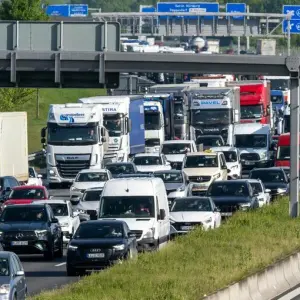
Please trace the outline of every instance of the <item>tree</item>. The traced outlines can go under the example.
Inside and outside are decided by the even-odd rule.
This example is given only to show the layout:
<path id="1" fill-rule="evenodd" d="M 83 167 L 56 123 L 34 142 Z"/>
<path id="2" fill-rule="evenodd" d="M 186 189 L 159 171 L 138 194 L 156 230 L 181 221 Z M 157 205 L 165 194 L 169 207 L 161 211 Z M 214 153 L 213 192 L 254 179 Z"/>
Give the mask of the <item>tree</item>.
<path id="1" fill-rule="evenodd" d="M 6 0 L 1 3 L 0 8 L 0 18 L 3 20 L 24 20 L 29 21 L 42 20 L 46 20 L 49 18 L 45 13 L 41 7 L 41 2 L 38 0 Z M 23 104 L 27 103 L 28 101 L 33 100 L 33 97 L 36 91 L 35 89 L 17 88 L 2 88 L 0 91 L 0 111 L 12 111 L 19 108 Z"/>

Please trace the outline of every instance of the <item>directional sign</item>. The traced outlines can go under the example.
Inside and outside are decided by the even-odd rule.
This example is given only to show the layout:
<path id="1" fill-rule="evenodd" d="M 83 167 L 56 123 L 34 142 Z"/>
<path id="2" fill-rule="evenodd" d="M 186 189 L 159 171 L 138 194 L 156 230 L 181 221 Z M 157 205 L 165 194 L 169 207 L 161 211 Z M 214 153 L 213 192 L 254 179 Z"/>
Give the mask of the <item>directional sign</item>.
<path id="1" fill-rule="evenodd" d="M 174 17 L 176 18 L 193 19 L 197 19 L 197 16 L 180 16 L 180 12 L 186 12 L 184 13 L 193 12 L 208 12 L 212 13 L 214 12 L 218 13 L 219 11 L 219 3 L 210 3 L 188 2 L 158 2 L 157 5 L 157 12 L 167 12 L 178 13 L 178 16 Z M 213 16 L 204 16 L 204 19 L 213 19 Z M 166 17 L 168 16 L 162 16 L 159 18 L 164 19 L 168 18 Z"/>
<path id="2" fill-rule="evenodd" d="M 236 13 L 240 12 L 242 13 L 246 13 L 246 4 L 244 3 L 227 3 L 226 6 L 226 12 L 229 13 Z M 243 20 L 244 18 L 244 16 L 234 16 L 231 18 L 238 20 Z"/>
<path id="3" fill-rule="evenodd" d="M 143 7 L 141 10 L 141 12 L 148 13 L 156 12 L 156 8 L 154 7 Z"/>
<path id="4" fill-rule="evenodd" d="M 86 4 L 71 4 L 70 7 L 69 16 L 72 17 L 87 17 L 88 15 L 88 5 Z"/>
<path id="5" fill-rule="evenodd" d="M 300 5 L 284 5 L 283 8 L 283 14 L 287 14 L 291 13 L 290 28 L 290 33 L 293 34 L 300 34 Z M 286 20 L 284 20 L 282 24 L 282 29 L 283 33 L 287 33 L 288 25 L 288 21 Z"/>
<path id="6" fill-rule="evenodd" d="M 50 16 L 72 17 L 84 17 L 88 16 L 88 5 L 84 4 L 62 4 L 60 5 L 51 5 L 47 6 L 46 10 L 46 14 Z"/>

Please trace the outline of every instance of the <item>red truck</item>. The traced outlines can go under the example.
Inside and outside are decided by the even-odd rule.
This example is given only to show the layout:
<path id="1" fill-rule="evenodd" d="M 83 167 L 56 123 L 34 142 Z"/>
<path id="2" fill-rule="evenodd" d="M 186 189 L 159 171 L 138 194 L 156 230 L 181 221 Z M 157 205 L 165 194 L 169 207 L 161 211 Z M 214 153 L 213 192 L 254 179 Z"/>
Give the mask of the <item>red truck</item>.
<path id="1" fill-rule="evenodd" d="M 272 129 L 272 111 L 270 105 L 270 82 L 266 80 L 255 80 L 251 81 L 246 80 L 248 81 L 229 82 L 225 85 L 230 86 L 240 86 L 241 118 L 240 123 L 253 123 L 270 124 Z"/>

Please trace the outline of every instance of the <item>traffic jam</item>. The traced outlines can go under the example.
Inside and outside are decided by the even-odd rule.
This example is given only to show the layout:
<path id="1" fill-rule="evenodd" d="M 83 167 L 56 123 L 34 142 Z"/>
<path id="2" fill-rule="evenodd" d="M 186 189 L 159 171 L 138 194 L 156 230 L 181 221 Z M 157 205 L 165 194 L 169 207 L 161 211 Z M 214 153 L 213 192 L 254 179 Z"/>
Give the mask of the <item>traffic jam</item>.
<path id="1" fill-rule="evenodd" d="M 151 86 L 143 95 L 103 96 L 75 99 L 74 103 L 50 105 L 46 127 L 41 130 L 41 141 L 45 150 L 47 169 L 47 182 L 44 186 L 41 177 L 34 168 L 30 166 L 28 183 L 22 185 L 13 178 L 3 178 L 1 195 L 2 211 L 0 219 L 0 241 L 3 249 L 18 254 L 43 254 L 45 259 L 49 260 L 66 255 L 66 269 L 68 276 L 74 276 L 90 270 L 98 270 L 116 264 L 125 259 L 135 259 L 140 252 L 159 250 L 177 235 L 186 234 L 200 226 L 203 230 L 216 229 L 236 212 L 254 210 L 270 204 L 289 193 L 290 127 L 290 94 L 288 77 L 260 77 L 255 80 L 238 81 L 234 76 L 213 75 L 193 77 L 183 84 L 164 84 Z M 53 197 L 49 191 L 67 186 L 70 192 L 68 199 Z M 16 183 L 5 186 L 5 182 L 14 179 Z"/>

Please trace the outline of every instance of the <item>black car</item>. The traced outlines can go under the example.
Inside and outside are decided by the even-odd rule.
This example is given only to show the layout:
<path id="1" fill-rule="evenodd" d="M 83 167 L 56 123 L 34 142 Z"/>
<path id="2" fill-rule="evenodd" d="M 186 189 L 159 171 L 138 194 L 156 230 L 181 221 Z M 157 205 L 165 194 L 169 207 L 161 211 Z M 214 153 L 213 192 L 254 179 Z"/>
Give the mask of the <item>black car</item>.
<path id="1" fill-rule="evenodd" d="M 1 214 L 0 219 L 0 241 L 3 246 L 4 250 L 14 252 L 18 254 L 43 254 L 46 259 L 52 260 L 55 256 L 59 257 L 63 257 L 63 234 L 57 218 L 56 219 L 50 206 L 46 204 L 28 204 L 26 205 L 10 205 L 5 208 Z"/>
<path id="2" fill-rule="evenodd" d="M 259 207 L 259 202 L 256 195 L 255 196 L 252 188 L 250 184 L 247 180 L 231 180 L 229 181 L 214 181 L 210 186 L 207 191 L 207 196 L 212 198 L 215 204 L 219 209 L 222 217 L 227 217 L 232 216 L 233 213 L 240 210 L 245 211 L 250 209 L 254 209 Z"/>
<path id="3" fill-rule="evenodd" d="M 279 167 L 273 167 L 271 168 L 262 168 L 254 169 L 250 172 L 249 177 L 249 178 L 254 179 L 260 179 L 263 183 L 266 189 L 270 189 L 271 191 L 270 196 L 271 194 L 271 200 L 273 200 L 275 196 L 287 195 L 289 191 L 289 179 L 285 172 L 283 168 Z"/>
<path id="4" fill-rule="evenodd" d="M 121 174 L 133 174 L 137 173 L 137 169 L 134 163 L 130 162 L 118 162 L 114 163 L 107 163 L 105 166 L 105 168 L 109 170 L 114 178 Z"/>
<path id="5" fill-rule="evenodd" d="M 93 269 L 101 269 L 105 267 L 110 266 L 124 259 L 131 259 L 137 255 L 137 247 L 136 236 L 130 232 L 129 228 L 126 222 L 117 220 L 98 220 L 96 221 L 90 221 L 82 223 L 80 225 L 73 237 L 69 243 L 67 254 L 67 272 L 68 276 L 74 276 L 79 272 L 81 273 Z"/>
<path id="6" fill-rule="evenodd" d="M 2 176 L 4 177 L 0 177 L 0 202 L 3 203 L 8 197 L 13 187 L 20 186 L 20 184 L 19 182 L 15 177 L 11 176 Z"/>

